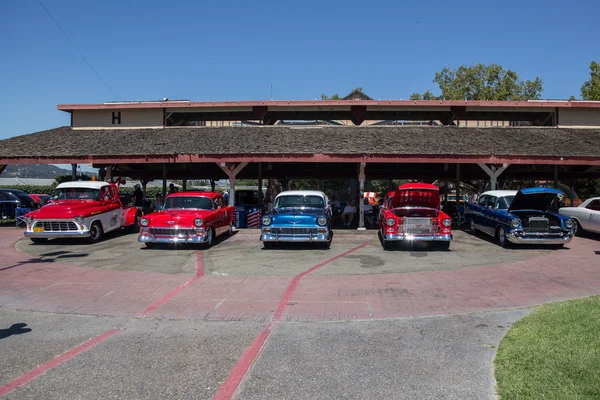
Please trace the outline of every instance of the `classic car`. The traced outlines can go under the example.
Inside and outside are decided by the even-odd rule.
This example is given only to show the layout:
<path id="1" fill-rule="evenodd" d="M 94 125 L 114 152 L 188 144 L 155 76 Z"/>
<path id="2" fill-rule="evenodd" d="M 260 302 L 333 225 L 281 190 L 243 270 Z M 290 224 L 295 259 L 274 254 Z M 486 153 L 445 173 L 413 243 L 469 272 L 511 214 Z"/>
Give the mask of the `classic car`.
<path id="1" fill-rule="evenodd" d="M 472 234 L 478 230 L 494 237 L 500 246 L 507 247 L 512 243 L 545 244 L 561 246 L 572 241 L 574 224 L 571 218 L 549 211 L 550 207 L 561 192 L 560 190 L 551 188 L 536 187 L 522 189 L 518 191 L 506 190 L 498 190 L 485 192 L 478 198 L 477 203 L 468 203 L 464 215 Z"/>
<path id="2" fill-rule="evenodd" d="M 388 193 L 380 210 L 379 221 L 379 233 L 384 249 L 388 249 L 398 242 L 408 242 L 412 241 L 431 242 L 438 248 L 448 250 L 452 239 L 452 221 L 450 216 L 440 210 L 439 189 L 436 185 L 421 183 L 411 183 L 399 186 L 397 190 Z"/>
<path id="3" fill-rule="evenodd" d="M 297 191 L 286 191 L 279 194 L 275 199 L 273 211 L 263 216 L 260 240 L 265 248 L 271 247 L 278 242 L 309 242 L 323 244 L 327 249 L 331 245 L 333 234 L 331 227 L 331 211 L 328 198 L 323 192 L 317 191 L 301 190 Z"/>
<path id="4" fill-rule="evenodd" d="M 207 248 L 212 246 L 214 239 L 221 234 L 232 234 L 235 216 L 235 206 L 226 206 L 223 196 L 219 193 L 211 192 L 188 191 L 174 193 L 167 196 L 161 210 L 144 216 L 140 221 L 141 226 L 138 241 L 143 243 L 151 249 L 156 243 L 181 243 L 204 244 Z"/>
<path id="5" fill-rule="evenodd" d="M 51 202 L 53 197 L 47 194 L 29 194 L 29 196 L 33 199 L 37 206 L 37 208 L 39 208 Z"/>
<path id="6" fill-rule="evenodd" d="M 35 201 L 30 195 L 23 191 L 15 189 L 0 189 L 0 215 L 3 219 L 14 218 L 16 214 L 16 209 L 19 208 L 27 210 L 37 209 Z"/>
<path id="7" fill-rule="evenodd" d="M 141 215 L 141 211 L 133 207 L 124 206 L 119 199 L 119 183 L 92 181 L 76 181 L 62 183 L 57 186 L 53 202 L 44 206 L 38 210 L 28 213 L 25 217 L 27 225 L 25 236 L 30 238 L 34 243 L 43 242 L 50 238 L 85 238 L 92 243 L 101 241 L 105 233 L 122 228 L 128 228 L 133 232 L 137 232 Z"/>
<path id="8" fill-rule="evenodd" d="M 577 207 L 563 207 L 559 209 L 559 214 L 569 217 L 573 220 L 573 229 L 575 234 L 580 234 L 585 231 L 600 233 L 600 197 L 595 197 L 587 200 Z"/>

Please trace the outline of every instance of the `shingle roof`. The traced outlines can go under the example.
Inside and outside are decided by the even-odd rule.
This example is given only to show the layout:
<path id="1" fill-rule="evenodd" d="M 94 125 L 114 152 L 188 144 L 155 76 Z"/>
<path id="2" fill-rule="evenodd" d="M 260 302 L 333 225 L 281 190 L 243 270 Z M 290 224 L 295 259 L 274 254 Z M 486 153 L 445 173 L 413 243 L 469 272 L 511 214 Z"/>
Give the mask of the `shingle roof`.
<path id="1" fill-rule="evenodd" d="M 523 128 L 501 127 L 486 128 L 411 126 L 402 127 L 378 126 L 339 127 L 335 126 L 309 127 L 262 126 L 224 127 L 196 127 L 149 129 L 87 130 L 74 130 L 67 126 L 11 138 L 0 141 L 0 158 L 38 157 L 124 156 L 194 154 L 265 154 L 328 154 L 355 155 L 359 154 L 380 155 L 459 155 L 564 156 L 600 158 L 600 129 Z"/>

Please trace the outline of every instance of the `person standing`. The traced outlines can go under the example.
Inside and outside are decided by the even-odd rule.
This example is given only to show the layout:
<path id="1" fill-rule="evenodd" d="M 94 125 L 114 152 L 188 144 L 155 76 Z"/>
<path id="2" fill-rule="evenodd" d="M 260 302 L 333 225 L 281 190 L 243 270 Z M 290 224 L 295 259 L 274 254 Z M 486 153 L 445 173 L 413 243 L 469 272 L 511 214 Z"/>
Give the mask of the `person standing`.
<path id="1" fill-rule="evenodd" d="M 138 207 L 142 208 L 143 206 L 144 199 L 144 195 L 141 189 L 141 184 L 137 184 L 133 187 L 135 187 L 132 200 L 134 207 Z"/>

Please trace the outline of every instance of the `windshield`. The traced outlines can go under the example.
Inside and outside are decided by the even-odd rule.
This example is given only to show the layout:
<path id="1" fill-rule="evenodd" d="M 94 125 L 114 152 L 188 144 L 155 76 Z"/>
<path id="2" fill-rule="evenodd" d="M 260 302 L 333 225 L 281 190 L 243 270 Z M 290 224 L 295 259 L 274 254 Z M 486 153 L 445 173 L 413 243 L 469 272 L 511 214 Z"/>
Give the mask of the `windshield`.
<path id="1" fill-rule="evenodd" d="M 512 203 L 515 197 L 516 196 L 512 195 L 510 196 L 506 196 L 499 199 L 497 207 L 499 209 L 508 209 Z"/>
<path id="2" fill-rule="evenodd" d="M 55 200 L 100 200 L 100 192 L 98 189 L 86 188 L 62 188 L 60 189 L 56 189 L 55 194 Z"/>
<path id="3" fill-rule="evenodd" d="M 212 210 L 212 206 L 213 204 L 211 199 L 207 197 L 196 197 L 176 196 L 174 197 L 169 197 L 165 200 L 164 209 L 191 209 Z"/>
<path id="4" fill-rule="evenodd" d="M 291 195 L 284 196 L 279 196 L 276 201 L 275 208 L 284 208 L 288 207 L 299 208 L 324 208 L 324 203 L 323 198 L 319 196 Z"/>

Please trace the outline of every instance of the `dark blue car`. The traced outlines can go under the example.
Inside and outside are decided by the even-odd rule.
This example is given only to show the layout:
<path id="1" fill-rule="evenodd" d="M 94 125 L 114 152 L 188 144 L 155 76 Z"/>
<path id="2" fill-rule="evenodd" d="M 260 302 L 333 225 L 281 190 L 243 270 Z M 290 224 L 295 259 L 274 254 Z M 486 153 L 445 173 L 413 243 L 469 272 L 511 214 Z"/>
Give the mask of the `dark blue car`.
<path id="1" fill-rule="evenodd" d="M 573 221 L 569 218 L 549 210 L 559 194 L 563 194 L 559 189 L 536 187 L 522 189 L 518 191 L 499 190 L 486 192 L 479 196 L 477 203 L 468 203 L 464 215 L 472 234 L 478 230 L 494 237 L 500 246 L 505 247 L 513 243 L 544 244 L 562 246 L 570 242 L 573 237 Z"/>
<path id="2" fill-rule="evenodd" d="M 279 194 L 275 200 L 274 209 L 263 216 L 261 235 L 261 240 L 265 248 L 271 247 L 278 242 L 298 242 L 321 243 L 326 249 L 330 247 L 333 235 L 331 228 L 331 212 L 327 196 L 321 191 L 287 191 Z"/>

